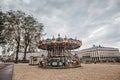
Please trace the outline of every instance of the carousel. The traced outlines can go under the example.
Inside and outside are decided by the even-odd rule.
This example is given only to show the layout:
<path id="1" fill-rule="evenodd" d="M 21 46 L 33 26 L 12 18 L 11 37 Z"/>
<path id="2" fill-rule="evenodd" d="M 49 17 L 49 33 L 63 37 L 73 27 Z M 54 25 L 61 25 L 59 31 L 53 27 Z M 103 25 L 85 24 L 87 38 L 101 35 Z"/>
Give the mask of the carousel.
<path id="1" fill-rule="evenodd" d="M 77 54 L 72 54 L 72 51 L 75 49 L 77 49 L 81 47 L 82 43 L 82 41 L 78 40 L 76 39 L 78 38 L 67 38 L 67 36 L 63 37 L 65 38 L 60 37 L 60 35 L 59 33 L 57 38 L 56 38 L 53 36 L 50 40 L 49 38 L 41 40 L 37 43 L 38 48 L 44 50 L 48 51 L 47 52 L 47 54 L 46 58 L 43 54 L 41 57 L 43 59 L 39 59 L 39 64 L 38 62 L 39 67 L 44 68 L 69 68 L 74 67 L 78 67 L 82 66 L 80 64 L 80 60 Z"/>

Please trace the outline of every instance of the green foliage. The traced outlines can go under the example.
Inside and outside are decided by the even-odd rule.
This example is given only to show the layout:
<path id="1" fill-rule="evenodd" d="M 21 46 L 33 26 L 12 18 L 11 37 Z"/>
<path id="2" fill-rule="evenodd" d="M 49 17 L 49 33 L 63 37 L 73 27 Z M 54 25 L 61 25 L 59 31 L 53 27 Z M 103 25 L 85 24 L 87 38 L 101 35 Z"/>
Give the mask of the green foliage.
<path id="1" fill-rule="evenodd" d="M 43 25 L 42 25 L 36 21 L 36 20 L 33 16 L 27 15 L 23 12 L 21 11 L 13 11 L 11 10 L 5 13 L 5 15 L 4 20 L 5 18 L 4 27 L 4 32 L 5 40 L 9 46 L 10 49 L 15 51 L 16 53 L 16 61 L 15 61 L 17 64 L 18 60 L 18 53 L 22 50 L 23 53 L 24 51 L 24 57 L 23 59 L 25 62 L 26 58 L 26 54 L 28 50 L 31 50 L 27 48 L 29 47 L 30 49 L 31 45 L 35 42 L 34 36 L 35 37 L 36 32 L 42 33 L 43 29 Z"/>
<path id="2" fill-rule="evenodd" d="M 5 15 L 0 9 L 0 44 L 1 44 L 5 43 L 4 39 L 4 35 L 2 33 L 4 29 L 4 25 L 3 25 L 5 20 L 4 19 Z"/>

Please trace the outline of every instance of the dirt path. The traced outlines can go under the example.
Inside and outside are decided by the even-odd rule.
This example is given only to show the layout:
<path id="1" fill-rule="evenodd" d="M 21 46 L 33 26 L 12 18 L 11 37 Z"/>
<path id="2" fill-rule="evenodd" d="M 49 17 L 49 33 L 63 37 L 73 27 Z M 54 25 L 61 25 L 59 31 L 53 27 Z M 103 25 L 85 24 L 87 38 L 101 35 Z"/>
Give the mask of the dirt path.
<path id="1" fill-rule="evenodd" d="M 63 69 L 43 69 L 39 68 L 36 66 L 30 66 L 27 64 L 15 64 L 14 69 L 14 80 L 120 80 L 120 65 L 108 64 L 82 64 L 82 67 L 77 68 Z"/>

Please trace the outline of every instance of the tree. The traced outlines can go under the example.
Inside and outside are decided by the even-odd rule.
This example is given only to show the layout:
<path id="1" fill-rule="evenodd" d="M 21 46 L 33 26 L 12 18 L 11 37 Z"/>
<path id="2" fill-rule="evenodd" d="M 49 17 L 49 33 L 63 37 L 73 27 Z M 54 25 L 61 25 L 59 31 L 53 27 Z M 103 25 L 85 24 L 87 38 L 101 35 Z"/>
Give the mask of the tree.
<path id="1" fill-rule="evenodd" d="M 26 59 L 26 54 L 28 50 L 29 50 L 31 46 L 31 44 L 35 42 L 35 35 L 38 30 L 40 34 L 41 32 L 42 34 L 43 29 L 43 25 L 38 23 L 33 17 L 29 15 L 29 16 L 24 17 L 24 24 L 23 22 L 24 26 L 22 26 L 22 32 L 23 38 L 23 42 L 22 43 L 24 44 L 22 44 L 24 48 L 24 55 L 23 60 L 25 63 Z M 35 45 L 35 44 L 34 43 L 34 45 Z M 29 48 L 29 49 L 28 49 L 28 48 Z"/>
<path id="2" fill-rule="evenodd" d="M 13 10 L 9 11 L 4 15 L 6 15 L 4 24 L 5 28 L 4 32 L 5 36 L 5 40 L 7 43 L 7 45 L 12 51 L 13 49 L 16 55 L 15 62 L 16 64 L 18 61 L 18 54 L 20 51 L 21 49 L 23 53 L 24 51 L 24 55 L 23 60 L 26 61 L 26 54 L 28 50 L 29 47 L 30 49 L 32 43 L 33 44 L 35 41 L 35 35 L 38 31 L 41 35 L 43 30 L 43 25 L 37 22 L 37 20 L 33 17 L 29 15 L 27 15 L 23 12 L 19 11 L 11 11 Z"/>
<path id="3" fill-rule="evenodd" d="M 1 9 L 0 10 L 0 44 L 1 44 L 5 43 L 3 33 L 2 35 L 4 28 L 4 24 L 3 26 L 4 22 L 4 18 L 5 14 L 3 13 Z"/>
<path id="4" fill-rule="evenodd" d="M 21 38 L 21 30 L 22 32 L 21 28 L 23 25 L 24 20 L 23 22 L 23 20 L 25 15 L 26 14 L 20 11 L 15 11 L 17 12 L 10 10 L 12 11 L 8 11 L 6 14 L 6 18 L 4 19 L 6 19 L 4 24 L 5 28 L 5 39 L 10 48 L 10 49 L 15 50 L 16 54 L 15 63 L 19 62 L 18 61 L 18 54 L 20 46 Z"/>

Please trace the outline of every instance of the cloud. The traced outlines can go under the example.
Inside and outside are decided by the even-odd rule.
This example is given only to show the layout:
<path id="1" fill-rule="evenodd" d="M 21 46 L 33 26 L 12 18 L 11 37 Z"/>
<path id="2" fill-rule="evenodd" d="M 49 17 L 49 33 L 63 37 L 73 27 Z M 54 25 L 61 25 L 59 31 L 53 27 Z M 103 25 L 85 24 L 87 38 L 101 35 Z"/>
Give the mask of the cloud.
<path id="1" fill-rule="evenodd" d="M 91 46 L 94 44 L 98 45 L 100 44 L 104 46 L 109 46 L 118 47 L 120 50 L 120 36 L 119 38 L 120 32 L 120 8 L 119 10 L 120 4 L 120 0 L 1 0 L 1 1 L 0 5 L 3 10 L 11 10 L 9 9 L 16 10 L 21 10 L 31 15 L 31 14 L 35 17 L 41 22 L 45 25 L 44 30 L 45 33 L 47 33 L 46 37 L 52 37 L 54 34 L 57 38 L 57 34 L 60 33 L 63 38 L 65 34 L 66 35 L 69 37 L 75 37 L 75 36 L 79 39 L 83 40 L 83 44 L 81 48 L 86 48 Z"/>
<path id="2" fill-rule="evenodd" d="M 114 24 L 120 24 L 120 16 L 118 17 L 116 17 L 114 21 Z"/>
<path id="3" fill-rule="evenodd" d="M 100 35 L 98 34 L 102 35 L 100 34 L 101 32 L 103 36 L 104 27 L 101 27 L 97 29 L 91 33 L 88 37 L 88 38 L 92 38 L 98 36 Z M 105 26 L 106 26 L 106 25 L 105 24 Z"/>
<path id="4" fill-rule="evenodd" d="M 23 0 L 24 3 L 29 4 L 30 4 L 31 0 Z"/>

